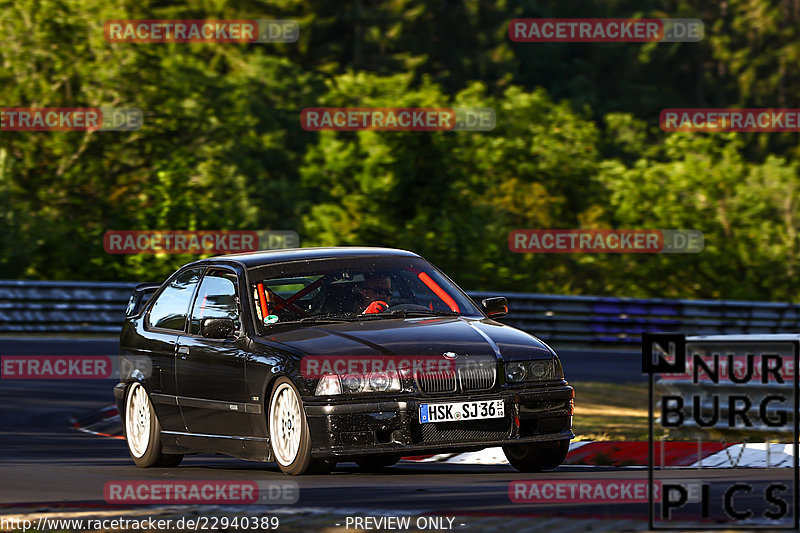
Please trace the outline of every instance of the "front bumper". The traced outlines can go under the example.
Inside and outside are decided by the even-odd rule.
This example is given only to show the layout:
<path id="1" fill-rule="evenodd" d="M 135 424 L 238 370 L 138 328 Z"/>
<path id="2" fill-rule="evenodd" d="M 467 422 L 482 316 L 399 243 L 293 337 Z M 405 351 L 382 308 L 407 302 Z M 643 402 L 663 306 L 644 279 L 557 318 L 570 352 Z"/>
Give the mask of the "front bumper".
<path id="1" fill-rule="evenodd" d="M 534 389 L 495 391 L 468 395 L 437 397 L 413 397 L 367 401 L 363 398 L 339 402 L 320 402 L 314 397 L 303 399 L 312 441 L 312 456 L 317 457 L 333 457 L 342 458 L 375 454 L 400 453 L 406 455 L 477 450 L 485 447 L 535 442 L 548 442 L 571 439 L 574 390 L 568 384 Z M 420 424 L 418 414 L 419 405 L 463 401 L 504 399 L 506 418 Z"/>

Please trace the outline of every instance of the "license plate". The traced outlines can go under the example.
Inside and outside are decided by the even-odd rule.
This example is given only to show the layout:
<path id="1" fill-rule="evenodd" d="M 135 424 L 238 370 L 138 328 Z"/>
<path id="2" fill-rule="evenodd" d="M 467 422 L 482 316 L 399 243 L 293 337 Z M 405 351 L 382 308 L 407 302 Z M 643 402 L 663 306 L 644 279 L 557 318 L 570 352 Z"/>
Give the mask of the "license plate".
<path id="1" fill-rule="evenodd" d="M 502 418 L 505 416 L 504 411 L 504 403 L 503 399 L 493 400 L 463 402 L 432 404 L 421 404 L 419 407 L 419 419 L 420 423 L 472 420 L 496 418 Z"/>

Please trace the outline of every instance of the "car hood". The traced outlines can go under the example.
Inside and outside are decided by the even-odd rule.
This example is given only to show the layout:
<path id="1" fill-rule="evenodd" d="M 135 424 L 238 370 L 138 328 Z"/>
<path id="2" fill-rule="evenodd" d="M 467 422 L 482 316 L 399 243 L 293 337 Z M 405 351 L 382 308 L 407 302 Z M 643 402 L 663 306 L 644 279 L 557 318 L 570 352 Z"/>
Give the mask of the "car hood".
<path id="1" fill-rule="evenodd" d="M 437 356 L 447 352 L 453 352 L 460 356 L 491 356 L 508 361 L 552 358 L 554 354 L 549 347 L 536 337 L 511 327 L 487 319 L 477 320 L 460 317 L 425 317 L 427 318 L 382 319 L 321 325 L 305 326 L 297 329 L 278 331 L 263 337 L 269 342 L 278 343 L 307 355 L 394 355 Z"/>

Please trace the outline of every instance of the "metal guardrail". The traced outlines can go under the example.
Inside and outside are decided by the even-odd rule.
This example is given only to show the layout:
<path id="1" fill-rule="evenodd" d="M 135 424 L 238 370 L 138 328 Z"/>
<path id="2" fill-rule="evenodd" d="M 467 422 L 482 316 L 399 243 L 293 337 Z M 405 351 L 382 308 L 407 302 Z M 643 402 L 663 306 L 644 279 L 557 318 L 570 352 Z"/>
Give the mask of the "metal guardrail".
<path id="1" fill-rule="evenodd" d="M 673 332 L 699 335 L 706 334 L 759 334 L 800 332 L 800 304 L 745 301 L 643 299 L 587 296 L 562 296 L 541 294 L 470 292 L 470 296 L 477 301 L 492 296 L 506 296 L 511 312 L 503 321 L 525 331 L 536 332 L 543 340 L 560 344 L 626 344 L 632 346 L 641 344 L 641 332 Z"/>
<path id="2" fill-rule="evenodd" d="M 689 334 L 776 333 L 791 333 L 800 331 L 800 304 L 739 301 L 639 299 L 606 297 L 487 292 L 468 292 L 476 301 L 493 296 L 505 296 L 509 302 L 510 313 L 503 322 L 536 334 L 545 341 L 560 344 L 635 346 L 640 343 L 642 331 L 683 332 Z M 117 334 L 131 290 L 138 284 L 133 282 L 88 282 L 0 280 L 0 333 L 31 332 Z"/>
<path id="3" fill-rule="evenodd" d="M 125 308 L 132 290 L 138 284 L 123 282 L 85 282 L 0 280 L 0 333 L 25 332 L 84 333 L 108 333 L 119 334 Z"/>

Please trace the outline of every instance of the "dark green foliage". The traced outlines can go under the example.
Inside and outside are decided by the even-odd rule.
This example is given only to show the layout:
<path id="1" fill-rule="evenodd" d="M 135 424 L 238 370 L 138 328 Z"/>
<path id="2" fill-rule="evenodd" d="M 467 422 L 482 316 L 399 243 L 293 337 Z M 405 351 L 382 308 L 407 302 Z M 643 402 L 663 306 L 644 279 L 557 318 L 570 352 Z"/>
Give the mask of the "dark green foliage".
<path id="1" fill-rule="evenodd" d="M 297 229 L 303 245 L 381 245 L 415 250 L 430 259 L 466 288 L 553 293 L 794 300 L 797 291 L 800 184 L 795 134 L 666 134 L 657 129 L 658 111 L 668 107 L 800 107 L 800 13 L 792 2 L 526 1 L 357 0 L 353 2 L 286 0 L 165 3 L 58 0 L 0 1 L 0 106 L 62 107 L 89 106 L 141 107 L 145 114 L 144 128 L 135 132 L 0 132 L 0 278 L 127 280 L 158 280 L 194 256 L 121 256 L 104 253 L 101 237 L 107 229 Z M 690 17 L 704 20 L 707 38 L 700 43 L 597 44 L 530 44 L 509 42 L 506 31 L 510 18 L 539 17 Z M 706 249 L 700 254 L 665 255 L 512 254 L 506 240 L 512 228 L 697 228 L 705 233 Z M 302 26 L 297 44 L 112 44 L 102 37 L 103 20 L 127 18 L 296 18 Z M 313 106 L 493 107 L 498 125 L 493 132 L 305 132 L 299 125 L 300 110 Z"/>

